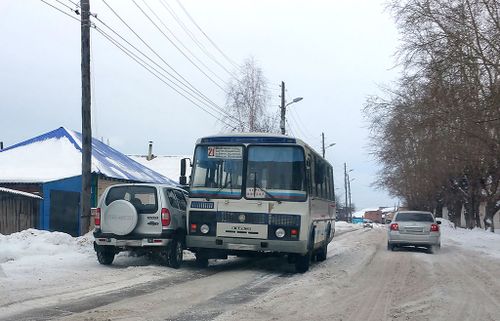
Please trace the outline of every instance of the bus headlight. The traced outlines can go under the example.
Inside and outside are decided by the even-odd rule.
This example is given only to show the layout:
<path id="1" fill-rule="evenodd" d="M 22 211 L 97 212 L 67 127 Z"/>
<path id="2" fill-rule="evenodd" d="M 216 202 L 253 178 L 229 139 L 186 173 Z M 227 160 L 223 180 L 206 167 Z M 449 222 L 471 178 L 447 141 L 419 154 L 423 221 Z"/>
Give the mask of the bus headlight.
<path id="1" fill-rule="evenodd" d="M 210 229 L 208 225 L 206 224 L 202 224 L 204 225 L 201 225 L 200 229 L 201 233 L 206 234 L 208 233 Z"/>
<path id="2" fill-rule="evenodd" d="M 285 235 L 286 234 L 284 229 L 283 228 L 280 228 L 276 229 L 275 233 L 276 237 L 281 238 L 283 238 Z"/>

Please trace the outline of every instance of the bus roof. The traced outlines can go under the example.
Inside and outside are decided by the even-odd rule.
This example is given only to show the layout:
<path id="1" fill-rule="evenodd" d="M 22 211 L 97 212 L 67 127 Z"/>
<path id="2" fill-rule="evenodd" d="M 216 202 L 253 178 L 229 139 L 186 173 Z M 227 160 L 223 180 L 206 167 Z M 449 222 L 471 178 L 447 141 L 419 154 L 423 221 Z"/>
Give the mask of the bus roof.
<path id="1" fill-rule="evenodd" d="M 279 134 L 265 133 L 228 133 L 230 134 L 225 134 L 209 136 L 200 138 L 197 143 L 241 143 L 257 143 L 280 144 L 280 143 L 287 144 L 305 144 L 298 139 L 284 135 Z"/>

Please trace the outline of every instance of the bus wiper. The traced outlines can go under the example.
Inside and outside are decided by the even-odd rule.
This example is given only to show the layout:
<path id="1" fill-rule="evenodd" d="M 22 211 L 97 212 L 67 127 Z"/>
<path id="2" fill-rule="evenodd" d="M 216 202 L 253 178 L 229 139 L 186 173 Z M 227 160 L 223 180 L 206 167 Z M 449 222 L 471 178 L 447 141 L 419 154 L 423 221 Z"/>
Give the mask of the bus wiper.
<path id="1" fill-rule="evenodd" d="M 233 190 L 232 188 L 232 184 L 231 180 L 227 180 L 229 181 L 225 181 L 227 182 L 217 190 L 215 191 L 214 195 L 217 195 L 220 191 L 224 189 L 230 185 L 231 187 L 231 191 Z M 210 201 L 210 198 L 208 197 L 205 198 L 207 199 L 205 200 Z"/>
<path id="2" fill-rule="evenodd" d="M 257 175 L 255 171 L 254 174 L 254 196 L 255 198 L 256 188 L 258 188 L 264 192 L 268 197 L 277 202 L 279 203 L 277 204 L 281 204 L 281 200 L 279 200 L 269 192 L 258 184 L 257 183 Z"/>

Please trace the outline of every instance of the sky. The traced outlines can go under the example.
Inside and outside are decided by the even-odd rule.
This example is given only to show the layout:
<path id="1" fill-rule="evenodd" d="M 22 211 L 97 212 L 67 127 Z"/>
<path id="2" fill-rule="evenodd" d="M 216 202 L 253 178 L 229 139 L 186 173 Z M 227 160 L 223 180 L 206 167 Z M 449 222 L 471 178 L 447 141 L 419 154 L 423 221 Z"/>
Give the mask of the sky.
<path id="1" fill-rule="evenodd" d="M 287 107 L 287 133 L 302 139 L 321 153 L 321 133 L 325 132 L 325 145 L 336 144 L 326 150 L 326 158 L 334 165 L 336 193 L 344 200 L 344 162 L 350 170 L 352 199 L 357 209 L 368 207 L 393 206 L 399 202 L 384 191 L 373 188 L 379 166 L 369 153 L 369 131 L 361 110 L 368 96 L 381 94 L 380 87 L 388 85 L 398 77 L 395 56 L 399 36 L 392 17 L 384 9 L 384 1 L 374 0 L 181 0 L 184 8 L 227 57 L 239 64 L 251 56 L 256 60 L 268 82 L 270 97 L 270 110 L 278 112 L 281 80 L 285 82 L 287 103 L 296 97 L 304 97 L 302 101 Z M 0 5 L 0 140 L 7 146 L 63 126 L 81 132 L 80 23 L 38 0 L 1 0 Z M 91 35 L 92 49 L 92 129 L 94 137 L 101 139 L 125 154 L 146 154 L 149 140 L 154 141 L 154 153 L 160 155 L 191 155 L 198 137 L 221 133 L 221 123 L 172 90 L 133 61 L 93 28 Z M 225 106 L 225 93 L 184 57 L 139 10 L 132 0 L 105 0 L 159 56 L 199 90 L 219 106 Z M 189 19 L 176 0 L 148 0 L 147 3 L 170 30 L 194 56 L 183 51 L 223 89 L 231 76 L 220 65 L 232 72 L 236 69 L 204 36 Z M 150 57 L 159 60 L 112 12 L 102 0 L 91 0 L 91 12 Z M 65 6 L 76 7 L 68 0 L 45 0 L 74 17 L 78 17 Z M 167 10 L 168 5 L 192 35 L 187 34 Z M 93 18 L 95 25 L 106 30 L 102 23 Z M 135 2 L 146 11 L 143 0 Z M 205 70 L 199 61 L 211 69 Z M 158 25 L 168 34 L 158 20 Z M 201 44 L 200 48 L 191 36 Z"/>

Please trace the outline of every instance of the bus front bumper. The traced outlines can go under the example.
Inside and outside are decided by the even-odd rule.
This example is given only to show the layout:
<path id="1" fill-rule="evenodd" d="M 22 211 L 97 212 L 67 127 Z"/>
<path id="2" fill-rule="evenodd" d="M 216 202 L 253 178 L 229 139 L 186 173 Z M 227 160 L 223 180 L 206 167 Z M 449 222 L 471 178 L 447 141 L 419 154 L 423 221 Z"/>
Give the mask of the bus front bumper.
<path id="1" fill-rule="evenodd" d="M 221 237 L 199 236 L 192 236 L 188 235 L 186 238 L 186 244 L 188 249 L 201 249 L 205 248 L 210 249 L 215 249 L 231 251 L 245 251 L 268 252 L 291 253 L 305 254 L 307 251 L 307 241 L 297 240 L 299 241 L 283 241 L 275 240 L 257 239 L 239 238 Z"/>

